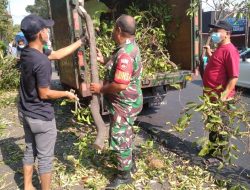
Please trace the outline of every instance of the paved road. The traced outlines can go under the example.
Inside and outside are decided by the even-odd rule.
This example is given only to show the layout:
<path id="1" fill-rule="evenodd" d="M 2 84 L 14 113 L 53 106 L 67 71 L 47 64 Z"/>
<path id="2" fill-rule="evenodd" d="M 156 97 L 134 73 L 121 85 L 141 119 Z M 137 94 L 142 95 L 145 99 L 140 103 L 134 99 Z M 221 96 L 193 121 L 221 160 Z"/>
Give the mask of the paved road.
<path id="1" fill-rule="evenodd" d="M 195 80 L 188 84 L 187 88 L 183 89 L 180 91 L 169 91 L 166 96 L 164 100 L 163 105 L 153 108 L 148 109 L 143 111 L 138 119 L 142 127 L 157 136 L 160 136 L 160 140 L 165 142 L 166 146 L 181 155 L 186 157 L 188 159 L 196 160 L 195 164 L 201 164 L 202 160 L 199 158 L 197 158 L 197 149 L 193 148 L 192 143 L 196 141 L 200 137 L 204 135 L 204 132 L 202 128 L 203 124 L 201 123 L 201 119 L 200 115 L 196 114 L 192 120 L 191 125 L 189 130 L 183 134 L 176 134 L 172 132 L 169 132 L 170 127 L 166 125 L 167 120 L 175 124 L 180 115 L 180 111 L 181 111 L 186 102 L 193 101 L 199 101 L 197 97 L 202 94 L 202 84 L 201 80 Z M 242 154 L 246 150 L 241 142 L 237 142 L 242 153 L 241 152 L 239 159 L 235 162 L 238 166 L 230 169 L 230 171 L 222 171 L 222 175 L 226 176 L 234 174 L 239 174 L 243 177 L 242 181 L 248 183 L 250 189 L 250 178 L 246 176 L 250 174 L 250 154 Z M 246 90 L 242 95 L 242 100 L 250 104 L 250 90 Z"/>

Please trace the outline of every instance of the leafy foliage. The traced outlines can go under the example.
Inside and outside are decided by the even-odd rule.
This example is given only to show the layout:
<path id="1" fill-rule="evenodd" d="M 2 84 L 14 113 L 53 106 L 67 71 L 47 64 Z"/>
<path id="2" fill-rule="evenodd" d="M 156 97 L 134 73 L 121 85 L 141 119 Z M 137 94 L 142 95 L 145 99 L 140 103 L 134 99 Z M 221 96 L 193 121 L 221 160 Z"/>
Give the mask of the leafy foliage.
<path id="1" fill-rule="evenodd" d="M 224 189 L 225 185 L 216 186 L 215 182 L 216 180 L 206 171 L 199 167 L 190 165 L 189 161 L 183 159 L 173 153 L 167 151 L 159 145 L 154 143 L 152 139 L 147 138 L 144 142 L 140 144 L 136 150 L 137 157 L 136 162 L 138 168 L 138 172 L 132 176 L 134 180 L 133 184 L 119 187 L 118 190 L 133 189 L 153 189 L 151 185 L 154 183 L 158 183 L 164 186 L 169 185 L 173 189 L 215 189 Z M 77 142 L 67 151 L 65 150 L 64 158 L 67 164 L 61 164 L 58 159 L 55 162 L 55 172 L 53 180 L 53 184 L 56 184 L 65 189 L 70 189 L 76 184 L 82 184 L 84 188 L 97 189 L 103 189 L 105 186 L 115 173 L 115 162 L 114 155 L 108 150 L 106 150 L 99 155 L 90 145 L 94 140 L 93 131 L 89 129 L 85 129 L 85 134 L 77 138 Z M 78 136 L 80 134 L 74 134 Z"/>
<path id="2" fill-rule="evenodd" d="M 233 159 L 237 159 L 239 150 L 236 144 L 231 141 L 232 139 L 236 139 L 247 136 L 249 139 L 250 131 L 250 125 L 249 112 L 248 112 L 245 104 L 240 101 L 239 96 L 233 101 L 224 102 L 220 100 L 219 96 L 214 92 L 209 89 L 204 89 L 206 93 L 199 97 L 200 103 L 191 102 L 187 103 L 185 108 L 184 113 L 178 120 L 177 124 L 172 127 L 179 132 L 183 132 L 189 125 L 194 112 L 201 113 L 204 126 L 204 130 L 207 132 L 213 132 L 218 134 L 214 142 L 209 141 L 207 135 L 201 138 L 196 142 L 203 147 L 202 148 L 199 153 L 200 156 L 204 156 L 208 154 L 214 149 L 213 156 L 220 157 L 226 163 L 231 163 Z M 222 167 L 223 165 L 219 166 Z"/>
<path id="3" fill-rule="evenodd" d="M 145 137 L 144 143 L 137 143 L 135 139 L 136 150 L 135 148 L 136 162 L 138 172 L 132 176 L 134 180 L 133 184 L 119 187 L 120 190 L 127 189 L 152 189 L 152 183 L 158 183 L 163 185 L 163 187 L 169 186 L 173 189 L 210 189 L 225 189 L 229 183 L 222 180 L 219 181 L 213 178 L 211 174 L 200 167 L 192 165 L 189 160 L 186 160 L 175 154 L 168 151 L 162 146 L 155 143 L 151 138 Z M 82 108 L 78 111 L 74 110 L 75 118 L 79 117 L 78 121 L 75 126 L 71 129 L 76 137 L 76 141 L 73 147 L 70 147 L 70 150 L 64 150 L 64 158 L 67 164 L 61 164 L 58 159 L 55 162 L 55 173 L 53 181 L 53 184 L 57 184 L 65 189 L 70 189 L 76 184 L 82 184 L 84 188 L 99 189 L 103 188 L 108 183 L 108 179 L 111 179 L 115 172 L 116 161 L 115 161 L 113 153 L 107 149 L 100 153 L 96 152 L 91 146 L 95 139 L 96 132 L 85 119 L 82 119 L 81 116 L 90 117 L 90 111 L 86 108 Z M 141 134 L 141 132 L 135 125 L 134 132 Z M 65 105 L 65 101 L 60 105 Z"/>
<path id="4" fill-rule="evenodd" d="M 112 39 L 113 24 L 115 23 L 107 21 L 105 22 L 95 22 L 96 26 L 96 30 L 99 31 L 97 36 L 96 37 L 96 43 L 98 47 L 102 53 L 104 57 L 110 57 L 111 55 L 111 54 L 115 48 L 115 44 Z M 101 64 L 99 64 L 99 71 L 98 69 L 100 79 L 104 79 L 106 72 L 106 68 Z M 96 20 L 97 20 L 96 16 L 95 19 Z"/>
<path id="5" fill-rule="evenodd" d="M 142 62 L 144 70 L 143 71 L 143 77 L 154 77 L 156 73 L 163 72 L 170 72 L 174 71 L 178 68 L 174 63 L 170 61 L 170 55 L 165 47 L 175 36 L 171 34 L 168 34 L 167 27 L 168 23 L 172 20 L 171 11 L 170 7 L 167 6 L 165 2 L 163 4 L 163 0 L 153 1 L 148 0 L 147 3 L 139 1 L 135 1 L 126 11 L 126 13 L 134 17 L 137 23 L 136 39 L 141 51 Z M 109 21 L 102 21 L 99 26 L 96 27 L 98 32 L 97 41 L 98 48 L 101 50 L 106 57 L 110 56 L 115 47 L 114 43 L 111 40 L 112 32 L 114 23 Z"/>
<path id="6" fill-rule="evenodd" d="M 5 52 L 6 52 L 7 48 L 6 44 L 2 41 L 0 41 L 0 51 Z"/>
<path id="7" fill-rule="evenodd" d="M 18 94 L 16 90 L 13 90 L 9 91 L 0 91 L 0 108 L 6 107 L 9 106 L 13 105 L 12 106 L 16 104 L 18 100 L 18 95 L 16 94 Z"/>
<path id="8" fill-rule="evenodd" d="M 55 101 L 55 107 L 58 132 L 57 147 L 55 151 L 56 158 L 54 162 L 52 189 L 62 189 L 66 190 L 79 189 L 102 189 L 112 177 L 115 172 L 114 167 L 115 162 L 110 151 L 106 150 L 99 155 L 91 146 L 94 140 L 95 132 L 90 128 L 84 125 L 72 124 L 70 110 L 71 106 L 59 107 L 59 101 Z M 215 179 L 209 172 L 198 166 L 193 165 L 189 160 L 184 159 L 180 156 L 168 151 L 167 149 L 153 141 L 145 132 L 141 131 L 137 136 L 135 143 L 136 148 L 135 153 L 137 158 L 136 161 L 138 172 L 132 176 L 134 180 L 133 184 L 119 187 L 119 190 L 159 189 L 151 186 L 156 184 L 163 189 L 169 188 L 175 190 L 185 189 L 220 190 L 225 190 L 229 182 Z M 21 166 L 15 165 L 21 162 L 22 152 L 25 148 L 21 140 L 9 144 L 4 142 L 2 149 L 7 150 L 9 157 L 4 163 L 0 161 L 1 169 L 7 166 L 4 165 L 7 161 L 8 165 L 14 163 L 16 168 L 6 174 L 0 175 L 0 189 L 18 189 L 12 176 L 17 172 L 22 172 Z M 13 121 L 12 112 L 9 116 L 4 115 L 3 120 L 7 123 L 19 122 Z M 18 134 L 18 130 L 13 130 L 12 136 L 23 138 L 22 134 Z M 248 189 L 238 185 L 232 190 L 239 189 Z M 34 185 L 39 188 L 41 184 L 34 181 Z M 16 112 L 16 107 L 11 107 L 12 110 Z M 11 94 L 16 97 L 16 92 Z M 1 109 L 1 113 L 7 111 Z M 11 130 L 7 126 L 6 131 Z M 6 136 L 2 137 L 7 140 Z"/>
<path id="9" fill-rule="evenodd" d="M 13 36 L 13 28 L 12 23 L 13 25 L 11 14 L 10 16 L 7 10 L 8 2 L 7 0 L 0 0 L 0 40 L 7 41 L 8 41 L 12 40 Z"/>
<path id="10" fill-rule="evenodd" d="M 3 90 L 7 90 L 14 89 L 18 88 L 19 84 L 19 80 L 20 74 L 18 70 L 16 68 L 16 60 L 14 57 L 10 56 L 6 56 L 4 57 L 2 52 L 0 52 L 0 89 Z"/>
<path id="11" fill-rule="evenodd" d="M 85 106 L 80 105 L 80 102 L 79 101 L 75 101 L 75 109 L 70 112 L 72 112 L 74 117 L 75 117 L 76 121 L 78 124 L 89 125 L 89 126 L 93 124 L 94 122 L 91 112 L 90 107 L 83 105 Z M 60 105 L 63 106 L 67 105 L 69 103 L 73 103 L 71 102 L 73 101 L 69 100 L 66 99 L 62 101 Z"/>
<path id="12" fill-rule="evenodd" d="M 27 12 L 36 14 L 44 18 L 49 18 L 49 14 L 48 9 L 49 11 L 48 5 L 48 1 L 46 0 L 35 0 L 35 4 L 33 5 L 28 5 L 26 8 L 26 10 Z"/>
<path id="13" fill-rule="evenodd" d="M 148 4 L 145 8 L 145 5 L 142 6 L 140 3 L 132 5 L 127 11 L 129 15 L 133 15 L 137 23 L 137 27 L 136 38 L 140 48 L 141 52 L 143 67 L 143 77 L 151 77 L 153 78 L 156 73 L 163 72 L 168 72 L 175 71 L 177 68 L 175 64 L 170 61 L 170 55 L 165 47 L 171 40 L 173 36 L 167 36 L 168 31 L 167 30 L 167 24 L 172 20 L 171 11 L 167 4 L 162 2 L 148 1 Z"/>
<path id="14" fill-rule="evenodd" d="M 215 11 L 215 22 L 217 22 L 219 20 L 224 20 L 229 17 L 233 16 L 234 17 L 243 17 L 245 16 L 250 17 L 250 13 L 249 10 L 250 6 L 250 2 L 249 1 L 241 0 L 243 1 L 227 0 L 215 0 L 211 1 L 205 0 L 195 0 L 190 3 L 190 7 L 187 11 L 187 15 L 191 17 L 198 14 L 199 7 L 206 5 L 208 7 L 213 11 Z"/>

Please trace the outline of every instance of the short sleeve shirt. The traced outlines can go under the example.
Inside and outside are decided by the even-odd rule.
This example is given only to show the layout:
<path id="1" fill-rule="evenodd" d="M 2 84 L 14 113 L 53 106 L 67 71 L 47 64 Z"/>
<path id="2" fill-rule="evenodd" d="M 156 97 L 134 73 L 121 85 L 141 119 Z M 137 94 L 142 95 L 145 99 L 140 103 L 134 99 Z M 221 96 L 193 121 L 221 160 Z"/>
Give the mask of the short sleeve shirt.
<path id="1" fill-rule="evenodd" d="M 20 96 L 19 109 L 24 115 L 32 118 L 37 119 L 48 121 L 52 120 L 54 117 L 54 110 L 52 104 L 49 100 L 42 100 L 39 96 L 38 87 L 49 87 L 51 83 L 51 78 L 52 70 L 51 63 L 48 58 L 51 52 L 50 50 L 46 50 L 42 53 L 34 48 L 26 47 L 22 52 L 20 60 L 21 64 L 20 90 Z"/>
<path id="2" fill-rule="evenodd" d="M 129 85 L 126 89 L 118 93 L 114 94 L 109 94 L 106 96 L 110 105 L 110 112 L 112 113 L 117 112 L 122 115 L 133 115 L 133 112 L 141 107 L 143 102 L 141 87 L 141 83 L 142 67 L 139 47 L 134 40 L 135 39 L 131 39 L 126 41 L 126 43 L 118 47 L 114 52 L 111 59 L 107 64 L 108 70 L 106 77 L 106 81 L 110 83 L 115 82 L 115 83 Z"/>
<path id="3" fill-rule="evenodd" d="M 232 43 L 228 43 L 230 44 L 223 45 L 216 49 L 216 50 L 211 57 L 205 69 L 203 79 L 203 86 L 211 89 L 219 94 L 225 89 L 230 79 L 235 77 L 238 78 L 239 76 L 239 64 L 240 60 L 238 51 Z M 229 98 L 234 96 L 235 94 L 235 89 L 229 93 Z M 222 89 L 218 90 L 216 89 L 220 86 L 222 86 Z"/>

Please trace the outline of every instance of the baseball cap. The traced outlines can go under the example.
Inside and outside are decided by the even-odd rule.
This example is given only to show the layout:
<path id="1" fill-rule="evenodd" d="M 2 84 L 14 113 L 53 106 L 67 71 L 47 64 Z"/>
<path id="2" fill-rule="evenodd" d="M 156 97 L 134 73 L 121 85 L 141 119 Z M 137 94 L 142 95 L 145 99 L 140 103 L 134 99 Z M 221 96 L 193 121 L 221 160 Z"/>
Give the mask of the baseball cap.
<path id="1" fill-rule="evenodd" d="M 232 31 L 233 29 L 232 24 L 231 26 L 228 22 L 221 20 L 216 24 L 210 24 L 209 27 L 212 28 L 223 29 L 227 31 Z"/>
<path id="2" fill-rule="evenodd" d="M 25 36 L 31 36 L 36 34 L 40 31 L 45 28 L 52 27 L 54 25 L 54 21 L 49 19 L 48 20 L 44 19 L 41 17 L 34 14 L 32 14 L 27 16 L 22 20 L 21 25 L 21 31 L 23 32 Z"/>

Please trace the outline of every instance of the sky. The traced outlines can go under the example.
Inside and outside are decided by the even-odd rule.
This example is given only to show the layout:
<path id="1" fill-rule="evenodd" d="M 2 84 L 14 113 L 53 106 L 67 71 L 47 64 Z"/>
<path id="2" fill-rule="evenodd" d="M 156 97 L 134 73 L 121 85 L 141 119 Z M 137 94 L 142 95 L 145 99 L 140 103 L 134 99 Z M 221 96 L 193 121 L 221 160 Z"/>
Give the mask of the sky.
<path id="1" fill-rule="evenodd" d="M 205 3 L 203 3 L 203 10 L 206 11 L 211 11 L 211 7 L 207 5 L 208 3 L 209 4 L 213 6 L 214 8 L 213 1 L 213 0 L 208 0 L 207 3 L 207 4 Z M 244 1 L 246 0 L 234 0 L 235 3 L 238 3 Z M 218 1 L 222 2 L 223 1 L 225 2 L 225 0 L 218 0 L 214 0 L 217 4 Z M 231 1 L 232 3 L 232 0 Z"/>
<path id="2" fill-rule="evenodd" d="M 10 5 L 10 9 L 11 13 L 14 23 L 15 24 L 20 24 L 22 19 L 27 15 L 30 14 L 26 12 L 25 9 L 28 6 L 26 5 L 30 5 L 34 4 L 34 0 L 9 0 Z"/>
<path id="3" fill-rule="evenodd" d="M 26 9 L 27 5 L 31 5 L 34 4 L 34 0 L 9 0 L 10 4 L 10 8 L 11 14 L 13 18 L 14 22 L 14 24 L 20 24 L 22 19 L 27 15 L 29 14 L 25 11 L 25 7 Z M 204 6 L 205 11 L 207 11 L 211 9 L 207 6 Z M 209 3 L 213 2 L 211 1 L 213 0 L 208 0 Z M 242 0 L 236 0 L 236 1 L 240 2 L 238 1 L 244 1 Z"/>

